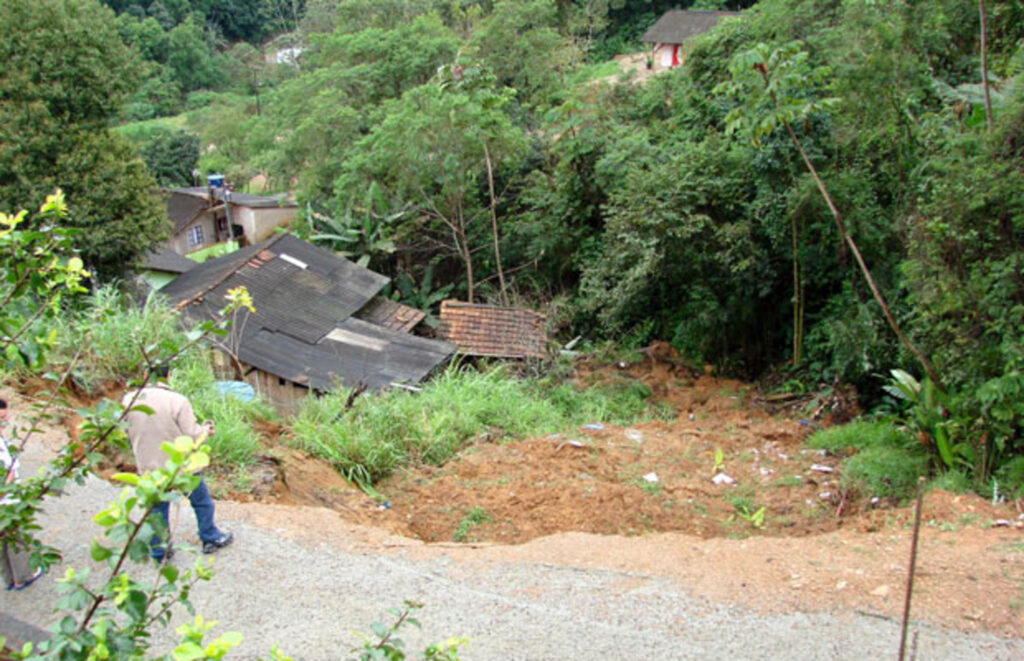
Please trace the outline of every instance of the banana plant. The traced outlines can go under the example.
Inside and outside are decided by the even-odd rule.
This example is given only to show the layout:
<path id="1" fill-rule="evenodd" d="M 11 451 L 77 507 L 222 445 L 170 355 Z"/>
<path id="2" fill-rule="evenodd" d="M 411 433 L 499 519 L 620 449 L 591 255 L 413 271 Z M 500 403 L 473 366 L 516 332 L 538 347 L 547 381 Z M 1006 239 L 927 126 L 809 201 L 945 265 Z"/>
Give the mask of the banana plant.
<path id="1" fill-rule="evenodd" d="M 392 298 L 406 305 L 419 309 L 427 314 L 423 322 L 432 328 L 436 328 L 439 321 L 434 312 L 442 301 L 449 297 L 454 285 L 450 283 L 435 289 L 433 281 L 434 264 L 430 264 L 425 267 L 418 283 L 413 275 L 404 270 L 400 272 L 395 281 L 396 290 L 392 294 Z"/>
<path id="2" fill-rule="evenodd" d="M 374 182 L 370 185 L 362 202 L 350 204 L 337 216 L 330 216 L 308 208 L 307 212 L 315 232 L 310 237 L 311 241 L 325 246 L 365 267 L 369 264 L 371 258 L 381 254 L 392 254 L 396 249 L 396 243 L 388 237 L 392 226 L 408 213 L 406 209 L 391 211 L 389 203 L 380 187 Z"/>
<path id="3" fill-rule="evenodd" d="M 952 469 L 958 467 L 972 468 L 975 460 L 974 448 L 966 442 L 956 440 L 961 426 L 956 418 L 950 416 L 950 396 L 938 389 L 927 376 L 920 382 L 908 373 L 900 369 L 891 370 L 892 379 L 888 385 L 884 386 L 884 390 L 899 400 L 906 402 L 909 406 L 904 422 L 924 440 L 933 444 L 945 469 Z"/>

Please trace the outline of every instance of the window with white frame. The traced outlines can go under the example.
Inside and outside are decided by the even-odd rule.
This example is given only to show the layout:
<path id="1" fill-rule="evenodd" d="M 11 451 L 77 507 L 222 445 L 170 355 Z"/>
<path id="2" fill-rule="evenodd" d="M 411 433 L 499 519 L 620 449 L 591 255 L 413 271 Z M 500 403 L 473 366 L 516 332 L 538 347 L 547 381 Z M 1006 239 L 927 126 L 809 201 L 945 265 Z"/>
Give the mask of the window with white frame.
<path id="1" fill-rule="evenodd" d="M 188 242 L 189 247 L 192 248 L 203 245 L 204 242 L 203 229 L 202 225 L 197 224 L 189 228 L 187 232 Z"/>

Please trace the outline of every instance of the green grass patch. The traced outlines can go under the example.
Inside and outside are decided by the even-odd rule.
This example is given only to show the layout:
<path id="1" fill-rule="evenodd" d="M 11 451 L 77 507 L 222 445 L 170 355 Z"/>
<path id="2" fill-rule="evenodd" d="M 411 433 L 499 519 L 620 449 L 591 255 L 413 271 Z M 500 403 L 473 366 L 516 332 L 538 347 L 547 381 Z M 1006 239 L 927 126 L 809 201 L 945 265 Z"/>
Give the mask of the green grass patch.
<path id="1" fill-rule="evenodd" d="M 890 421 L 882 420 L 877 421 L 859 420 L 847 424 L 831 427 L 817 431 L 808 437 L 805 445 L 814 449 L 822 449 L 835 453 L 841 453 L 850 449 L 861 450 L 873 447 L 886 446 L 893 446 L 902 444 L 902 438 L 900 432 Z"/>
<path id="2" fill-rule="evenodd" d="M 939 489 L 958 494 L 966 493 L 972 491 L 975 486 L 966 474 L 957 470 L 951 470 L 940 474 L 932 479 L 928 485 L 929 490 Z"/>
<path id="3" fill-rule="evenodd" d="M 114 127 L 113 131 L 137 145 L 143 144 L 150 141 L 155 134 L 170 131 L 184 130 L 188 128 L 188 112 L 178 115 L 133 122 Z"/>
<path id="4" fill-rule="evenodd" d="M 889 497 L 905 500 L 913 495 L 918 477 L 928 473 L 928 458 L 924 454 L 904 448 L 892 446 L 874 446 L 865 449 L 844 461 L 842 472 L 842 483 L 845 488 L 868 496 Z"/>
<path id="5" fill-rule="evenodd" d="M 464 542 L 471 541 L 470 534 L 476 527 L 492 521 L 491 517 L 482 507 L 474 507 L 465 511 L 465 515 L 460 520 L 453 535 L 454 542 Z"/>
<path id="6" fill-rule="evenodd" d="M 568 76 L 568 86 L 574 86 L 586 83 L 595 80 L 611 76 L 615 76 L 621 72 L 618 62 L 609 59 L 608 61 L 590 64 L 585 64 L 578 67 Z"/>
<path id="7" fill-rule="evenodd" d="M 648 405 L 649 389 L 628 384 L 579 391 L 569 384 L 549 384 L 534 380 L 514 378 L 501 366 L 481 372 L 455 365 L 427 383 L 419 394 L 397 389 L 358 398 L 350 411 L 343 410 L 348 393 L 342 390 L 319 397 L 306 398 L 292 422 L 293 439 L 299 447 L 329 461 L 349 479 L 368 484 L 390 475 L 397 467 L 422 463 L 438 465 L 448 461 L 484 432 L 497 437 L 522 438 L 545 435 L 585 423 L 601 422 L 627 424 L 656 412 Z"/>

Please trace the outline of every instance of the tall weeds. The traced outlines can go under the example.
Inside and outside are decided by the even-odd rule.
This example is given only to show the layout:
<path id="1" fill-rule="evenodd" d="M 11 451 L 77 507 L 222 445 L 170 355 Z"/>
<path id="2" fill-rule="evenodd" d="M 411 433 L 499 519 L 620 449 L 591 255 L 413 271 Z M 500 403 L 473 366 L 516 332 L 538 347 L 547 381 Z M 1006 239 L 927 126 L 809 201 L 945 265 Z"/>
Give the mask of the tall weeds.
<path id="1" fill-rule="evenodd" d="M 647 400 L 650 394 L 644 387 L 627 386 L 579 391 L 567 384 L 545 385 L 533 380 L 518 380 L 499 367 L 482 372 L 457 366 L 441 373 L 417 394 L 399 390 L 358 398 L 352 409 L 345 411 L 346 390 L 307 399 L 292 423 L 293 438 L 300 447 L 331 462 L 350 479 L 366 483 L 377 481 L 401 466 L 420 463 L 443 464 L 476 439 L 524 438 L 557 432 L 585 422 L 627 423 L 653 411 Z"/>

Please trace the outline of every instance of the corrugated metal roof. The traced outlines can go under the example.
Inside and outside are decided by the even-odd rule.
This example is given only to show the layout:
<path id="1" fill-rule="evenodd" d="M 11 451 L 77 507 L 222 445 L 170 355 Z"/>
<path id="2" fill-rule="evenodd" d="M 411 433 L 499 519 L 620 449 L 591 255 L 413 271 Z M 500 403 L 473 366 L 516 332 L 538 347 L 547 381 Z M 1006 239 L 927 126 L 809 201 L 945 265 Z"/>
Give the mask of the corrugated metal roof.
<path id="1" fill-rule="evenodd" d="M 183 273 L 190 270 L 197 265 L 197 262 L 179 254 L 166 247 L 161 247 L 146 253 L 142 263 L 143 268 L 156 271 L 162 271 L 170 273 Z"/>
<path id="2" fill-rule="evenodd" d="M 331 389 L 337 380 L 350 387 L 362 382 L 372 388 L 384 387 L 394 382 L 418 382 L 456 350 L 454 345 L 409 335 L 350 317 L 377 294 L 389 279 L 285 233 L 261 243 L 200 265 L 162 290 L 193 319 L 213 318 L 224 304 L 228 289 L 244 285 L 251 295 L 256 312 L 239 314 L 234 331 L 240 361 L 279 377 L 320 390 Z"/>
<path id="3" fill-rule="evenodd" d="M 692 37 L 710 30 L 717 25 L 722 18 L 733 16 L 739 16 L 741 12 L 717 11 L 702 11 L 680 10 L 668 10 L 643 34 L 642 41 L 648 43 L 680 44 Z"/>
<path id="4" fill-rule="evenodd" d="M 442 302 L 438 332 L 439 336 L 455 344 L 460 352 L 471 355 L 518 358 L 545 356 L 546 348 L 545 316 L 534 311 L 465 303 L 450 300 Z"/>

